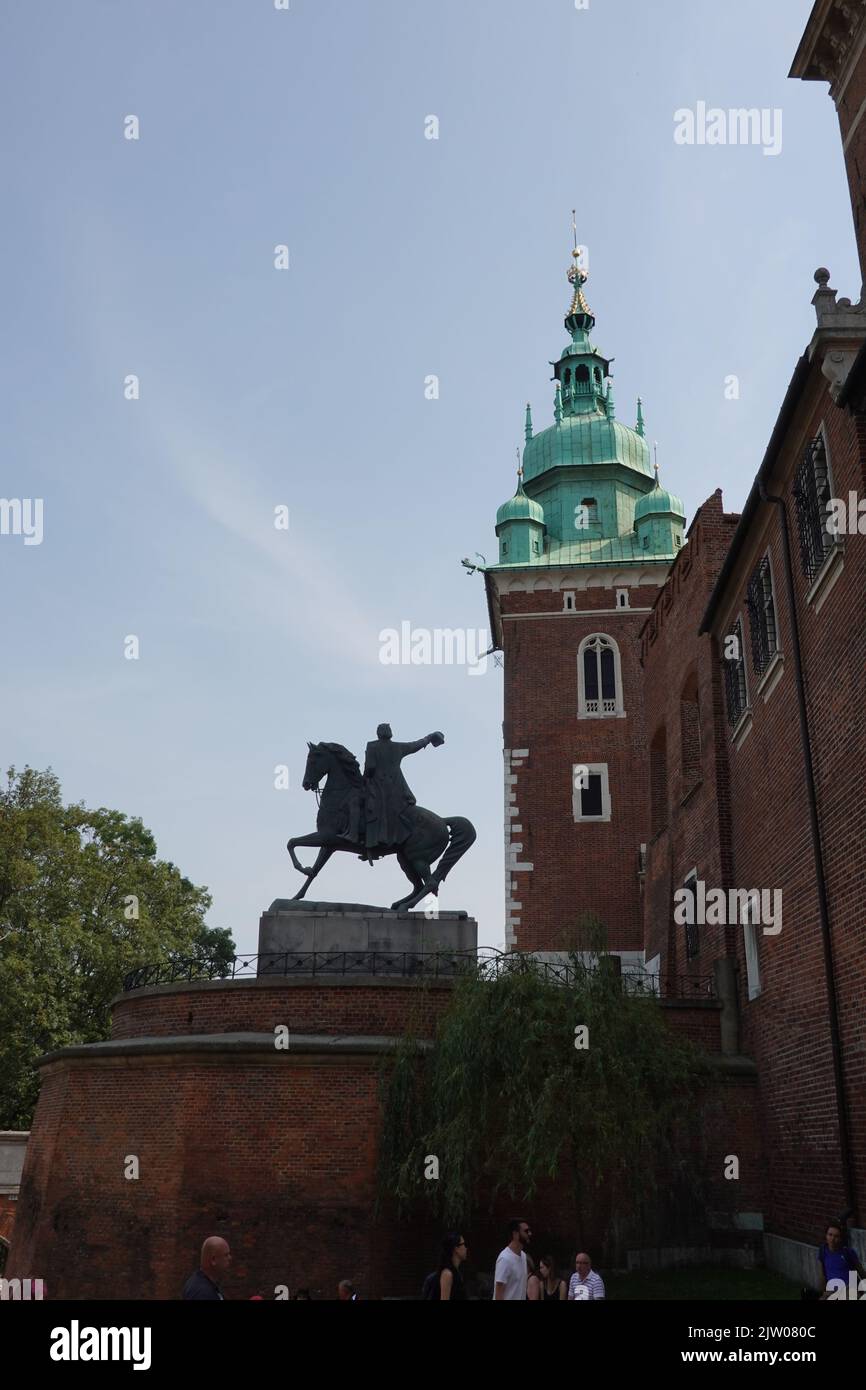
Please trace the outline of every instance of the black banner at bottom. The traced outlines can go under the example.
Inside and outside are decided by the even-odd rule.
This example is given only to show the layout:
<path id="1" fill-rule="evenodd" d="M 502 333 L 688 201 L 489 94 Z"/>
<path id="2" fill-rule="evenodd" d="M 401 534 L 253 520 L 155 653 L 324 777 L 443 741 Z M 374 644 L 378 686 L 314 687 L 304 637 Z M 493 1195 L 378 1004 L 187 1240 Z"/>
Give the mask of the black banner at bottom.
<path id="1" fill-rule="evenodd" d="M 855 1366 L 863 1352 L 865 1324 L 862 1313 L 827 1302 L 709 1303 L 607 1301 L 563 1311 L 560 1324 L 502 1310 L 425 1315 L 411 1313 L 410 1301 L 385 1300 L 405 1306 L 328 1314 L 308 1308 L 299 1314 L 289 1307 L 252 1307 L 252 1301 L 191 1306 L 180 1302 L 0 1302 L 0 1344 L 4 1373 L 92 1377 L 102 1369 L 145 1376 L 170 1372 L 260 1374 L 269 1361 L 297 1370 L 298 1337 L 314 1329 L 320 1338 L 315 1355 L 319 1366 L 356 1368 L 369 1343 L 370 1354 L 381 1356 L 384 1338 L 399 1334 L 387 1357 L 394 1373 L 432 1372 L 439 1343 L 419 1339 L 407 1362 L 400 1331 L 427 1338 L 460 1329 L 460 1368 L 466 1370 L 465 1350 L 479 1354 L 487 1369 L 501 1358 L 511 1365 L 514 1333 L 534 1339 L 523 1350 L 549 1352 L 556 1327 L 576 1357 L 581 1375 L 595 1368 L 664 1372 L 676 1366 L 805 1366 L 821 1370 L 824 1377 L 839 1371 L 849 1353 Z M 533 1341 L 544 1325 L 544 1340 Z"/>

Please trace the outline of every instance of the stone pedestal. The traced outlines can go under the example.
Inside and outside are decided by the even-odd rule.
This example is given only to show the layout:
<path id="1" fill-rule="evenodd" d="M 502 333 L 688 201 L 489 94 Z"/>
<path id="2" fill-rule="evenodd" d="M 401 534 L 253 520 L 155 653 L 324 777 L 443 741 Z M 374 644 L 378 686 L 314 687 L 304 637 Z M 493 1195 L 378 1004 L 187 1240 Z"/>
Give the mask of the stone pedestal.
<path id="1" fill-rule="evenodd" d="M 260 918 L 258 950 L 258 974 L 331 973 L 378 974 L 454 973 L 467 954 L 477 950 L 477 922 L 464 911 L 442 912 L 431 918 L 420 912 L 400 912 L 368 905 L 276 900 Z M 448 956 L 455 956 L 453 966 L 449 966 Z"/>

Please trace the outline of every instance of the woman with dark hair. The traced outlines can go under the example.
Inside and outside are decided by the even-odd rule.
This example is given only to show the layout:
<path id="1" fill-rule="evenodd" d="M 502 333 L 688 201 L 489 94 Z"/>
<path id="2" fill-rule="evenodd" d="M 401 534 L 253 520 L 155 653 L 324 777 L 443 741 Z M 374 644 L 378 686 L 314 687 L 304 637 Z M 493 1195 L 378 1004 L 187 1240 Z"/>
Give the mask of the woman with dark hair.
<path id="1" fill-rule="evenodd" d="M 558 1300 L 565 1301 L 567 1297 L 567 1289 L 565 1281 L 559 1277 L 555 1262 L 552 1256 L 546 1255 L 539 1260 L 539 1270 L 541 1286 L 541 1301 L 548 1301 Z"/>
<path id="2" fill-rule="evenodd" d="M 443 1241 L 439 1267 L 439 1279 L 438 1296 L 440 1300 L 466 1300 L 467 1296 L 463 1280 L 461 1267 L 469 1254 L 464 1238 L 457 1232 L 449 1232 Z"/>

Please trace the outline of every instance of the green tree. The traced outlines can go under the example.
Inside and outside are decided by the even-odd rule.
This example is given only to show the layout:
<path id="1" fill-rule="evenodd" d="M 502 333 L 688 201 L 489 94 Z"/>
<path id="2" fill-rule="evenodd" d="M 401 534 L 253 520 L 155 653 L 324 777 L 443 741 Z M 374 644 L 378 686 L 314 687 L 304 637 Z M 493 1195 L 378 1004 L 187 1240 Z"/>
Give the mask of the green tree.
<path id="1" fill-rule="evenodd" d="M 703 1055 L 671 1031 L 654 996 L 625 987 L 601 945 L 597 922 L 585 923 L 594 943 L 591 950 L 569 952 L 565 977 L 557 981 L 524 954 L 504 958 L 493 972 L 483 966 L 459 980 L 431 1047 L 408 1035 L 383 1071 L 383 1124 L 380 1148 L 380 1210 L 393 1204 L 406 1217 L 425 1202 L 445 1225 L 460 1226 L 482 1202 L 493 1204 L 498 1194 L 529 1200 L 551 1179 L 568 1185 L 577 1218 L 589 1216 L 611 1236 L 652 1219 L 673 1185 L 692 1182 L 695 1108 L 710 1075 Z M 439 1157 L 439 1182 L 424 1179 L 425 1156 Z"/>
<path id="2" fill-rule="evenodd" d="M 5 786 L 0 786 L 0 1128 L 28 1128 L 38 1095 L 37 1056 L 63 1046 L 106 1039 L 110 1030 L 110 1002 L 130 970 L 177 955 L 230 960 L 234 947 L 229 931 L 204 927 L 204 916 L 212 901 L 206 889 L 194 885 L 172 864 L 157 858 L 155 839 L 140 820 L 106 808 L 88 809 L 82 804 L 64 805 L 56 775 L 27 768 L 20 772 L 10 768 Z"/>

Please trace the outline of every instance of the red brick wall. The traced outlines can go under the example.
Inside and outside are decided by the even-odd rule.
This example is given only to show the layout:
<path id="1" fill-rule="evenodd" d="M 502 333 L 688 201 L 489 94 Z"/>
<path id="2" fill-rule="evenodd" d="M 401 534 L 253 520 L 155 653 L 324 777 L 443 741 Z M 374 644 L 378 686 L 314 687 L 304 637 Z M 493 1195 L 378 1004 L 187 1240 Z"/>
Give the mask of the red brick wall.
<path id="1" fill-rule="evenodd" d="M 373 1206 L 379 1123 L 379 1056 L 263 1052 L 234 1054 L 227 1047 L 220 1052 L 66 1058 L 46 1065 L 22 1180 L 9 1276 L 44 1278 L 54 1298 L 177 1298 L 206 1235 L 223 1234 L 235 1252 L 228 1297 L 271 1296 L 276 1285 L 308 1285 L 320 1296 L 333 1297 L 339 1278 L 351 1278 L 366 1296 L 415 1295 L 435 1258 L 438 1230 L 423 1218 L 403 1228 L 388 1220 L 374 1221 Z M 146 1027 L 159 1037 L 176 1031 L 269 1030 L 287 1012 L 312 1032 L 326 1021 L 347 1021 L 348 1000 L 366 1000 L 367 1018 L 350 1017 L 353 1032 L 381 1032 L 383 1014 L 402 1005 L 406 1017 L 411 987 L 256 986 L 224 984 L 215 989 L 173 988 L 126 997 L 115 1007 L 119 1035 Z M 714 1051 L 718 1045 L 718 1007 L 696 1003 L 665 1011 L 671 1026 Z M 578 1237 L 573 1221 L 552 1190 L 529 1205 L 567 1247 Z M 502 1241 L 481 1213 L 468 1221 L 477 1268 L 490 1268 Z M 747 1125 L 755 1084 L 735 1077 L 707 1102 L 711 1116 L 735 1094 L 739 1125 Z M 449 993 L 446 987 L 413 993 L 440 1006 Z M 129 1181 L 123 1171 L 129 1155 L 139 1159 L 140 1177 Z M 727 1193 L 743 1209 L 746 1187 Z M 505 1208 L 528 1205 L 521 1199 L 508 1199 Z M 177 1011 L 193 1009 L 193 1026 Z"/>
<path id="2" fill-rule="evenodd" d="M 113 1006 L 112 1037 L 116 1039 L 246 1031 L 271 1033 L 278 1024 L 288 1027 L 291 1032 L 399 1036 L 411 1025 L 422 1036 L 428 1036 L 450 997 L 451 984 L 432 981 L 423 986 L 405 981 L 365 984 L 355 980 L 337 980 L 327 985 L 315 980 L 282 981 L 263 984 L 239 981 L 199 985 L 174 985 L 133 992 L 119 997 Z"/>
<path id="3" fill-rule="evenodd" d="M 715 958 L 732 953 L 736 959 L 741 1018 L 740 1049 L 758 1062 L 761 1138 L 767 1166 L 768 1226 L 784 1235 L 810 1240 L 827 1215 L 843 1206 L 822 945 L 799 733 L 791 633 L 778 517 L 770 507 L 759 508 L 712 636 L 696 637 L 700 619 L 729 542 L 733 519 L 724 516 L 718 495 L 702 508 L 691 532 L 690 550 L 682 553 L 643 636 L 647 726 L 650 737 L 665 729 L 669 780 L 669 824 L 649 845 L 644 901 L 647 954 L 662 953 L 662 976 L 673 993 L 682 994 L 682 975 L 708 975 Z M 783 467 L 772 487 L 789 498 L 789 518 L 806 682 L 840 993 L 854 1146 L 865 1174 L 863 981 L 866 974 L 866 923 L 860 902 L 866 877 L 866 805 L 861 791 L 866 748 L 857 712 L 866 672 L 863 538 L 848 537 L 843 574 L 818 615 L 806 602 L 807 583 L 800 570 L 795 509 L 790 501 L 791 473 L 823 418 L 826 426 L 837 495 L 864 488 L 862 429 L 828 400 L 817 366 L 792 429 Z M 762 994 L 748 1001 L 742 927 L 698 927 L 699 954 L 692 964 L 685 960 L 684 927 L 672 925 L 673 892 L 693 866 L 708 887 L 782 889 L 783 927 L 779 936 L 759 935 Z M 772 558 L 777 625 L 786 668 L 767 700 L 759 690 L 752 659 L 745 591 L 754 566 L 767 548 Z M 735 615 L 742 613 L 753 726 L 739 748 L 732 743 L 722 686 L 721 639 Z M 703 780 L 690 795 L 679 775 L 683 723 L 679 696 L 694 671 L 698 676 Z"/>
<path id="4" fill-rule="evenodd" d="M 648 764 L 637 638 L 646 615 L 625 609 L 592 616 L 562 613 L 563 592 L 555 591 L 506 593 L 502 599 L 505 664 L 504 735 L 506 749 L 529 749 L 529 757 L 518 771 L 516 799 L 522 833 L 514 837 L 524 844 L 519 860 L 533 863 L 533 872 L 517 874 L 521 916 L 516 939 L 517 949 L 558 949 L 583 913 L 593 913 L 603 918 L 613 950 L 641 949 L 638 847 L 648 839 Z M 582 639 L 598 631 L 615 639 L 620 651 L 626 718 L 578 719 L 578 652 Z M 612 813 L 610 823 L 574 823 L 572 769 L 575 764 L 607 763 Z M 612 609 L 615 603 L 615 587 L 576 590 L 576 609 Z M 630 589 L 631 609 L 650 606 L 657 593 L 657 586 Z M 513 614 L 554 614 L 534 620 L 509 620 Z"/>
<path id="5" fill-rule="evenodd" d="M 377 1268 L 371 1231 L 374 1161 L 378 1124 L 377 1057 L 304 1057 L 289 1054 L 191 1059 L 182 1056 L 59 1063 L 48 1068 L 31 1137 L 20 1197 L 10 1275 L 46 1277 L 54 1298 L 178 1298 L 186 1276 L 195 1268 L 202 1239 L 211 1233 L 226 1236 L 235 1255 L 227 1296 L 245 1298 L 256 1292 L 271 1296 L 277 1284 L 308 1285 L 332 1298 L 339 1278 L 350 1278 L 368 1293 L 412 1291 L 423 1276 L 427 1243 L 412 1267 L 385 1272 Z M 133 1153 L 141 1160 L 139 1181 L 124 1178 L 124 1158 Z"/>
<path id="6" fill-rule="evenodd" d="M 704 1000 L 687 1001 L 663 998 L 660 1002 L 666 1021 L 671 1029 L 687 1039 L 696 1046 L 711 1054 L 718 1054 L 720 1050 L 720 1019 L 721 1005 L 715 1000 Z"/>
<path id="7" fill-rule="evenodd" d="M 740 882 L 762 874 L 767 883 L 782 888 L 785 920 L 780 936 L 761 939 L 762 996 L 744 1007 L 744 1036 L 761 1062 L 767 1142 L 775 1195 L 774 1217 L 779 1227 L 807 1236 L 813 1231 L 807 1212 L 835 1211 L 843 1205 L 822 943 L 802 762 L 797 734 L 797 711 L 791 645 L 791 619 L 784 588 L 779 522 L 773 517 L 770 541 L 782 643 L 788 669 L 767 702 L 756 700 L 754 729 L 732 765 L 732 792 L 748 813 L 735 825 L 734 852 Z M 866 955 L 862 905 L 865 821 L 861 777 L 866 747 L 858 715 L 866 669 L 863 540 L 848 537 L 844 572 L 818 615 L 806 601 L 808 586 L 795 548 L 793 566 L 820 815 L 832 933 L 840 971 L 843 1038 L 848 1059 L 849 1102 L 856 1127 L 864 1106 L 863 989 Z M 790 496 L 790 474 L 808 440 L 825 419 L 836 494 L 847 497 L 849 486 L 862 495 L 863 475 L 856 429 L 849 416 L 833 407 L 822 387 L 816 401 L 806 401 L 791 436 L 790 459 L 775 488 L 786 497 L 792 539 L 796 547 L 796 512 Z M 863 1165 L 866 1147 L 861 1123 L 858 1147 Z M 772 796 L 773 815 L 765 814 Z"/>
<path id="8" fill-rule="evenodd" d="M 685 545 L 644 629 L 641 640 L 646 720 L 650 738 L 666 736 L 667 822 L 648 843 L 644 899 L 644 936 L 647 958 L 662 955 L 663 978 L 670 994 L 678 995 L 688 988 L 683 977 L 710 977 L 715 959 L 728 953 L 724 928 L 699 928 L 699 956 L 686 960 L 684 927 L 674 923 L 674 893 L 693 868 L 709 887 L 725 885 L 729 873 L 726 818 L 722 812 L 726 802 L 727 756 L 719 718 L 720 672 L 710 639 L 697 636 L 706 603 L 730 543 L 737 518 L 724 512 L 719 490 L 698 510 Z M 700 754 L 695 758 L 694 723 L 698 722 Z M 693 717 L 695 692 L 698 706 L 697 720 Z M 687 697 L 684 717 L 682 696 Z"/>

